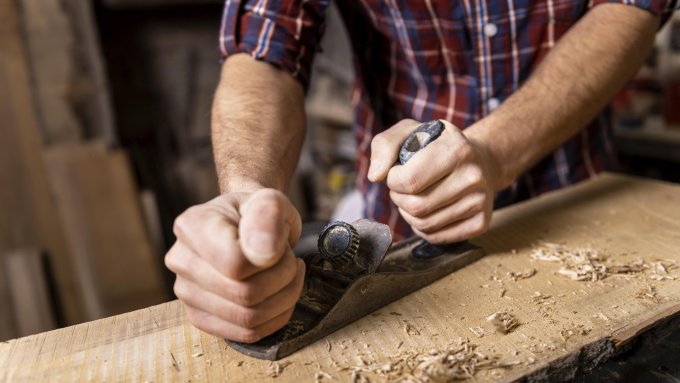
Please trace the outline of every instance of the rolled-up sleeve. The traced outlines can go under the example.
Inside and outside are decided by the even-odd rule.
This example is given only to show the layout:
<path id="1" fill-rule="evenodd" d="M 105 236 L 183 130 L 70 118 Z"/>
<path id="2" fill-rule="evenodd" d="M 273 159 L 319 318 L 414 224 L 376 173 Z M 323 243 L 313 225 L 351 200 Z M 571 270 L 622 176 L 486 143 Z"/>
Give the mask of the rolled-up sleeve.
<path id="1" fill-rule="evenodd" d="M 673 11 L 677 8 L 678 0 L 589 0 L 589 7 L 591 8 L 600 4 L 611 3 L 615 3 L 633 6 L 650 12 L 656 15 L 659 15 L 664 22 L 669 18 Z"/>
<path id="2" fill-rule="evenodd" d="M 312 61 L 323 33 L 326 10 L 330 0 L 226 0 L 224 10 L 220 35 L 221 54 L 223 59 L 235 53 L 246 53 L 258 60 L 264 61 L 289 71 L 307 90 L 309 81 Z"/>

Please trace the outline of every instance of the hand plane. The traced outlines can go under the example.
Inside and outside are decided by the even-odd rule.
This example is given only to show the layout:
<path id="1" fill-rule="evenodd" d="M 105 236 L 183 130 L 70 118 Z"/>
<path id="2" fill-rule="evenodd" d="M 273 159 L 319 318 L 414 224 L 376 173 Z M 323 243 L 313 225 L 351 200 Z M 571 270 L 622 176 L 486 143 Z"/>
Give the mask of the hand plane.
<path id="1" fill-rule="evenodd" d="M 278 360 L 318 340 L 380 308 L 425 286 L 481 258 L 484 254 L 482 249 L 465 242 L 443 245 L 433 245 L 417 237 L 393 244 L 390 228 L 386 225 L 363 219 L 350 224 L 343 222 L 335 222 L 325 226 L 318 239 L 318 252 L 302 257 L 306 265 L 305 284 L 290 321 L 279 331 L 253 344 L 248 344 L 228 341 L 232 348 L 244 354 L 261 359 Z M 437 138 L 445 128 L 439 120 L 421 125 L 403 144 L 399 156 L 399 162 L 403 165 L 418 151 Z"/>

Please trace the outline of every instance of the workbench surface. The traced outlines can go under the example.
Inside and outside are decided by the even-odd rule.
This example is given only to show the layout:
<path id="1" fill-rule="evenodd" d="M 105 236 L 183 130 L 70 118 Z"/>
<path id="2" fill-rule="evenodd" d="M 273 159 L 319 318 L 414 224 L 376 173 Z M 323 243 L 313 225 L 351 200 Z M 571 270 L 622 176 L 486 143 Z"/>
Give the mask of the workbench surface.
<path id="1" fill-rule="evenodd" d="M 487 257 L 348 326 L 277 363 L 248 358 L 230 349 L 223 340 L 201 332 L 190 325 L 177 301 L 97 321 L 0 343 L 0 381 L 214 381 L 330 381 L 395 380 L 398 375 L 417 374 L 423 360 L 437 350 L 467 348 L 478 352 L 477 359 L 489 358 L 506 367 L 476 370 L 475 380 L 509 381 L 525 377 L 561 380 L 601 363 L 644 333 L 658 336 L 661 330 L 679 327 L 680 315 L 680 270 L 674 263 L 680 262 L 680 186 L 605 173 L 591 181 L 495 212 L 490 232 L 473 242 L 487 249 Z M 545 243 L 562 244 L 562 253 L 585 247 L 588 254 L 598 253 L 594 264 L 608 267 L 596 281 L 577 281 L 559 272 L 561 264 L 532 258 L 537 249 L 554 249 Z M 515 316 L 520 326 L 504 335 L 484 318 L 499 310 Z"/>

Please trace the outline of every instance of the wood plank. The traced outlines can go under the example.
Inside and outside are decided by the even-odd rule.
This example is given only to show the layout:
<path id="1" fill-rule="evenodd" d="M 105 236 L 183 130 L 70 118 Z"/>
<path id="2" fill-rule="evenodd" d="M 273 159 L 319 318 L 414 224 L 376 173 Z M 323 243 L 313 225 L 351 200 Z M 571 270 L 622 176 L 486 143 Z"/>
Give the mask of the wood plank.
<path id="1" fill-rule="evenodd" d="M 19 30 L 18 15 L 14 0 L 0 0 L 0 96 L 0 169 L 0 249 L 0 253 L 19 248 L 39 247 L 45 251 L 51 258 L 67 324 L 79 323 L 84 320 L 79 291 L 73 277 L 72 259 L 51 196 L 42 155 L 42 145 L 37 126 L 30 90 L 29 74 L 24 47 Z"/>
<path id="2" fill-rule="evenodd" d="M 675 280 L 651 280 L 654 267 L 626 276 L 611 276 L 595 282 L 574 281 L 558 273 L 559 264 L 531 259 L 530 255 L 541 240 L 573 247 L 591 246 L 610 258 L 607 262 L 624 263 L 641 258 L 648 264 L 664 258 L 669 264 L 680 261 L 680 186 L 614 175 L 603 175 L 594 180 L 495 212 L 490 232 L 474 241 L 488 250 L 485 258 L 348 326 L 279 362 L 277 381 L 313 381 L 317 376 L 323 380 L 352 381 L 352 370 L 366 370 L 365 364 L 376 370 L 404 354 L 445 348 L 460 337 L 468 338 L 478 351 L 515 365 L 503 369 L 478 371 L 475 376 L 476 380 L 510 381 L 523 378 L 555 381 L 573 378 L 577 373 L 601 363 L 648 329 L 656 330 L 662 325 L 677 327 L 680 316 L 680 286 Z M 223 340 L 198 331 L 189 324 L 177 301 L 106 319 L 0 344 L 0 380 L 38 380 L 45 378 L 68 381 L 92 380 L 141 381 L 271 381 L 277 365 L 243 356 L 228 348 Z M 501 309 L 512 314 L 521 322 L 517 329 L 505 335 L 495 331 L 484 317 Z M 507 273 L 536 268 L 536 274 L 526 279 L 513 280 Z M 636 298 L 639 292 L 654 288 L 656 297 Z M 383 375 L 359 372 L 375 381 L 389 380 Z M 668 267 L 668 277 L 680 277 L 680 269 Z M 485 332 L 481 338 L 476 336 L 477 326 Z"/>
<path id="3" fill-rule="evenodd" d="M 21 22 L 27 47 L 36 111 L 43 136 L 44 142 L 48 144 L 79 141 L 84 138 L 101 140 L 112 146 L 116 141 L 113 123 L 113 115 L 105 73 L 98 42 L 98 32 L 94 23 L 94 14 L 91 1 L 73 0 L 45 0 L 37 2 L 30 0 L 18 0 Z"/>
<path id="4" fill-rule="evenodd" d="M 137 191 L 127 158 L 123 151 L 108 151 L 101 143 L 57 145 L 45 152 L 56 202 L 77 262 L 79 280 L 85 297 L 88 317 L 96 319 L 156 304 L 166 300 L 165 290 L 162 284 L 160 255 L 154 252 L 145 224 Z"/>
<path id="5" fill-rule="evenodd" d="M 4 256 L 5 268 L 5 273 L 13 303 L 15 320 L 18 336 L 26 336 L 50 330 L 57 328 L 56 319 L 49 289 L 48 277 L 46 273 L 45 257 L 38 248 L 15 250 Z"/>

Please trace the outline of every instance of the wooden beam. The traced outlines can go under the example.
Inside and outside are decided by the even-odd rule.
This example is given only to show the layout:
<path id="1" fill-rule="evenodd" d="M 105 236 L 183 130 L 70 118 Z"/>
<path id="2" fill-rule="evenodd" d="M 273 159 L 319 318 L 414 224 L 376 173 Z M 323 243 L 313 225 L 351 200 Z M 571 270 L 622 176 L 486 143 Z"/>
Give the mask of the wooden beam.
<path id="1" fill-rule="evenodd" d="M 552 381 L 569 380 L 605 361 L 631 341 L 663 327 L 677 328 L 680 317 L 680 266 L 680 186 L 613 175 L 604 175 L 594 180 L 495 212 L 490 232 L 474 241 L 486 249 L 488 256 L 354 323 L 276 363 L 246 357 L 229 348 L 223 340 L 199 331 L 190 325 L 179 302 L 173 302 L 98 321 L 0 344 L 0 381 L 49 378 L 53 380 L 180 381 L 261 381 L 274 378 L 279 382 L 324 381 L 352 381 L 353 374 L 376 381 L 395 380 L 395 370 L 407 374 L 435 350 L 445 350 L 462 342 L 480 353 L 506 364 L 506 368 L 477 370 L 475 378 L 481 381 L 547 380 Z M 533 259 L 530 255 L 546 241 L 572 248 L 588 246 L 597 250 L 609 267 L 643 261 L 646 267 L 632 274 L 612 275 L 597 281 L 574 281 L 559 273 L 560 264 Z M 484 319 L 496 311 L 505 311 L 516 317 L 520 326 L 505 335 Z M 655 262 L 663 262 L 665 271 Z"/>

